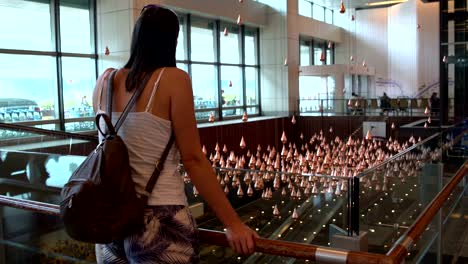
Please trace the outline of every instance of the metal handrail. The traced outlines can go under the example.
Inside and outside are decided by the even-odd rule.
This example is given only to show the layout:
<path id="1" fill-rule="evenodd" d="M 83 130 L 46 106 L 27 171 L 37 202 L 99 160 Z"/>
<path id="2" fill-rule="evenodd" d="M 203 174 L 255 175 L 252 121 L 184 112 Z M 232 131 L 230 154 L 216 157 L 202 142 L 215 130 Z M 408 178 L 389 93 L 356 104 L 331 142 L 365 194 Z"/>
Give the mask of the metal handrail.
<path id="1" fill-rule="evenodd" d="M 349 251 L 340 249 L 315 246 L 314 245 L 274 240 L 270 239 L 258 238 L 255 241 L 255 252 L 307 260 L 319 263 L 354 263 L 383 264 L 391 264 L 395 263 L 391 257 L 383 255 L 364 252 Z M 60 214 L 58 205 L 21 199 L 0 195 L 0 205 L 7 206 L 49 215 L 59 216 Z M 229 245 L 224 232 L 202 229 L 198 229 L 201 242 L 218 246 L 229 247 Z"/>
<path id="2" fill-rule="evenodd" d="M 428 226 L 432 221 L 434 217 L 440 210 L 450 195 L 454 190 L 460 182 L 468 173 L 468 160 L 463 165 L 457 172 L 447 185 L 438 194 L 425 209 L 421 215 L 417 218 L 415 222 L 395 244 L 387 254 L 387 255 L 397 260 L 402 260 L 421 237 L 421 236 Z"/>

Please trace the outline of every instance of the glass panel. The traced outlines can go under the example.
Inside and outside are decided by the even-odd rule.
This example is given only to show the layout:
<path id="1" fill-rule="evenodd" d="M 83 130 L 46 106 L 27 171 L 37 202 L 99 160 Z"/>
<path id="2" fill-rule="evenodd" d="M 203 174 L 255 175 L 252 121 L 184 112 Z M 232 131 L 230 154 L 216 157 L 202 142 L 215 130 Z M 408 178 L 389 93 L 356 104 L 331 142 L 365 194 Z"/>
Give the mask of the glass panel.
<path id="1" fill-rule="evenodd" d="M 241 59 L 240 50 L 240 29 L 238 25 L 233 24 L 221 23 L 220 33 L 221 37 L 220 38 L 220 57 L 221 63 L 225 63 L 240 64 L 240 57 Z"/>
<path id="2" fill-rule="evenodd" d="M 309 2 L 305 0 L 299 0 L 298 3 L 298 11 L 299 15 L 305 16 L 308 17 L 312 17 L 312 4 Z"/>
<path id="3" fill-rule="evenodd" d="M 310 46 L 305 43 L 300 45 L 300 65 L 303 66 L 307 66 L 311 65 Z"/>
<path id="4" fill-rule="evenodd" d="M 218 89 L 216 67 L 212 65 L 206 65 L 192 64 L 192 80 L 194 99 L 195 109 L 214 108 L 218 107 Z"/>
<path id="5" fill-rule="evenodd" d="M 221 87 L 222 91 L 223 107 L 243 106 L 243 93 L 242 72 L 242 68 L 234 66 L 221 66 Z"/>
<path id="6" fill-rule="evenodd" d="M 332 54 L 330 49 L 327 49 L 326 52 L 326 63 L 327 65 L 331 65 L 332 63 Z"/>
<path id="7" fill-rule="evenodd" d="M 314 47 L 314 65 L 320 65 L 324 64 L 320 61 L 322 50 L 322 49 L 318 47 Z"/>
<path id="8" fill-rule="evenodd" d="M 299 96 L 301 99 L 300 112 L 307 112 L 318 111 L 319 109 L 320 98 L 319 95 L 321 91 L 326 91 L 326 87 L 323 87 L 322 77 L 318 76 L 299 76 Z"/>
<path id="9" fill-rule="evenodd" d="M 321 6 L 314 4 L 313 7 L 313 19 L 321 21 L 324 21 L 324 8 Z"/>
<path id="10" fill-rule="evenodd" d="M 259 108 L 257 107 L 247 107 L 247 113 L 250 115 L 259 114 Z"/>
<path id="11" fill-rule="evenodd" d="M 214 22 L 206 20 L 194 18 L 192 22 L 191 29 L 191 57 L 192 61 L 215 62 L 215 49 L 214 26 Z"/>
<path id="12" fill-rule="evenodd" d="M 186 54 L 186 39 L 185 34 L 186 30 L 185 17 L 183 16 L 179 16 L 180 29 L 178 39 L 178 43 L 176 51 L 176 59 L 179 60 L 185 60 L 187 59 Z"/>
<path id="13" fill-rule="evenodd" d="M 49 1 L 41 1 L 47 3 L 39 3 L 39 1 L 33 1 L 10 0 L 0 2 L 0 32 L 0 47 L 8 49 L 38 50 L 45 51 L 49 51 L 53 49 L 52 38 L 50 8 Z"/>
<path id="14" fill-rule="evenodd" d="M 257 30 L 255 29 L 247 29 L 246 27 L 245 32 L 245 64 L 250 65 L 257 65 L 257 37 Z"/>
<path id="15" fill-rule="evenodd" d="M 331 24 L 333 24 L 333 10 L 327 9 L 325 9 L 325 22 Z"/>
<path id="16" fill-rule="evenodd" d="M 82 1 L 74 1 L 75 3 L 71 4 L 67 0 L 64 4 L 61 0 L 60 11 L 60 22 L 61 44 L 61 48 L 63 52 L 84 53 L 93 53 L 93 41 L 91 32 L 92 24 L 92 18 L 90 12 L 90 0 L 86 0 Z"/>
<path id="17" fill-rule="evenodd" d="M 18 55 L 0 54 L 0 85 L 1 89 L 0 98 L 0 114 L 3 115 L 5 122 L 15 122 L 33 120 L 48 120 L 57 118 L 57 97 L 56 65 L 54 57 L 44 56 Z"/>
<path id="18" fill-rule="evenodd" d="M 256 68 L 250 67 L 246 67 L 245 69 L 246 89 L 246 104 L 249 105 L 257 105 L 259 104 L 258 95 L 258 69 Z"/>
<path id="19" fill-rule="evenodd" d="M 96 80 L 95 67 L 95 63 L 94 59 L 84 58 L 80 58 L 62 57 L 62 76 L 63 84 L 64 104 L 65 118 L 93 117 L 94 113 L 92 105 L 92 95 Z"/>

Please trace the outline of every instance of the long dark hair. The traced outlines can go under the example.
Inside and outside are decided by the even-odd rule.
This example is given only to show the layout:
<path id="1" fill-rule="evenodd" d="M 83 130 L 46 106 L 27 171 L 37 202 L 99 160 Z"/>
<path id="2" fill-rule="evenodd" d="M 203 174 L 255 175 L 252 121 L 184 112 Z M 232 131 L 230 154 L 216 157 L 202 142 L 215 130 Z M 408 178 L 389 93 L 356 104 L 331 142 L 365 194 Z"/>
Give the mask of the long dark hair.
<path id="1" fill-rule="evenodd" d="M 125 82 L 127 91 L 133 90 L 142 79 L 148 74 L 150 74 L 155 70 L 162 67 L 176 67 L 176 52 L 177 40 L 179 32 L 179 21 L 177 15 L 171 10 L 161 7 L 153 5 L 149 5 L 144 7 L 136 23 L 133 31 L 131 44 L 130 57 L 124 68 L 129 69 L 129 72 Z"/>

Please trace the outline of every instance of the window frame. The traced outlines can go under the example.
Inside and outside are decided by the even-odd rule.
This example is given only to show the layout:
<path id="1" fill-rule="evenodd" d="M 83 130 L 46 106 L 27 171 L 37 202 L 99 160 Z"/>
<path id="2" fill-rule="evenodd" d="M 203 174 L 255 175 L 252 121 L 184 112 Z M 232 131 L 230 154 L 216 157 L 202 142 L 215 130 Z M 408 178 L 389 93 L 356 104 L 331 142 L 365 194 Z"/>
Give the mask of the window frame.
<path id="1" fill-rule="evenodd" d="M 240 41 L 239 46 L 240 63 L 229 63 L 221 62 L 221 39 L 223 32 L 222 24 L 235 25 L 227 21 L 223 21 L 219 19 L 211 19 L 193 15 L 189 13 L 188 14 L 178 13 L 178 17 L 183 17 L 185 33 L 184 44 L 178 47 L 186 49 L 186 56 L 185 60 L 176 60 L 177 63 L 182 63 L 187 65 L 188 73 L 192 77 L 192 65 L 212 65 L 216 67 L 218 93 L 217 97 L 218 106 L 213 108 L 195 109 L 195 114 L 200 113 L 210 113 L 214 112 L 215 118 L 219 121 L 239 118 L 249 108 L 257 108 L 259 113 L 251 116 L 260 116 L 262 112 L 261 105 L 261 93 L 260 62 L 260 32 L 259 28 L 251 27 L 247 27 L 243 24 L 239 26 Z M 211 21 L 214 25 L 213 34 L 214 34 L 215 62 L 194 61 L 191 57 L 191 41 L 192 39 L 191 35 L 192 19 Z M 233 66 L 241 68 L 242 86 L 242 106 L 223 106 L 221 75 L 221 70 L 222 66 Z M 246 68 L 257 68 L 257 104 L 252 105 L 247 103 L 247 91 Z M 246 49 L 245 47 L 246 31 L 254 32 L 255 40 L 254 39 L 256 56 L 255 61 L 256 65 L 246 64 L 245 56 Z M 236 110 L 241 109 L 242 113 L 228 116 L 223 116 L 223 111 L 232 109 Z M 208 122 L 208 118 L 197 118 L 197 123 L 201 123 Z"/>
<path id="2" fill-rule="evenodd" d="M 95 79 L 98 75 L 98 54 L 97 25 L 97 0 L 89 0 L 90 27 L 91 41 L 92 45 L 91 49 L 93 53 L 84 53 L 62 52 L 61 47 L 61 42 L 60 8 L 61 0 L 49 0 L 50 15 L 51 39 L 53 50 L 51 51 L 27 50 L 20 49 L 0 48 L 0 54 L 22 55 L 45 56 L 54 57 L 56 66 L 57 99 L 57 109 L 58 117 L 50 120 L 43 120 L 19 122 L 14 123 L 27 126 L 40 126 L 52 124 L 55 125 L 55 130 L 65 131 L 66 123 L 83 122 L 93 121 L 95 117 L 65 118 L 64 95 L 64 91 L 62 71 L 62 58 L 66 57 L 77 58 L 87 58 L 94 59 L 94 67 Z"/>

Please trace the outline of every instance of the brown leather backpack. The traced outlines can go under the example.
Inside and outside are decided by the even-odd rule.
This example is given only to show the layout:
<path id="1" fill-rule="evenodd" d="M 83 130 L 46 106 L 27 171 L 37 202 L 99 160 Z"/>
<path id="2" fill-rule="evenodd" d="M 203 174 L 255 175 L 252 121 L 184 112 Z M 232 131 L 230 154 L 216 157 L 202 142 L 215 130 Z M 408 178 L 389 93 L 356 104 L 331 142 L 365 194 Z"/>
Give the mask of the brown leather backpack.
<path id="1" fill-rule="evenodd" d="M 151 75 L 148 74 L 131 98 L 114 127 L 111 122 L 112 108 L 112 94 L 113 80 L 117 70 L 113 70 L 109 78 L 107 92 L 107 114 L 98 114 L 95 121 L 97 127 L 103 138 L 97 147 L 76 170 L 62 190 L 62 201 L 60 205 L 60 212 L 67 234 L 74 239 L 85 242 L 104 244 L 123 239 L 141 230 L 144 225 L 144 208 L 162 170 L 164 162 L 174 141 L 173 133 L 145 189 L 146 194 L 139 197 L 135 190 L 135 185 L 132 179 L 127 148 L 121 138 L 117 133 L 128 113 L 133 107 L 137 99 L 143 90 Z M 100 126 L 101 117 L 107 126 L 106 133 Z M 162 71 L 156 84 L 158 84 Z"/>

